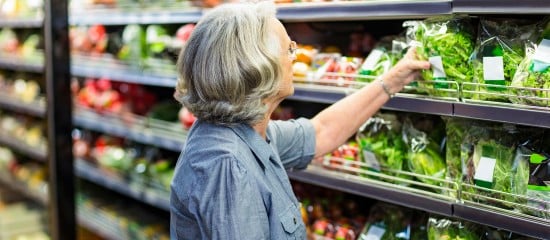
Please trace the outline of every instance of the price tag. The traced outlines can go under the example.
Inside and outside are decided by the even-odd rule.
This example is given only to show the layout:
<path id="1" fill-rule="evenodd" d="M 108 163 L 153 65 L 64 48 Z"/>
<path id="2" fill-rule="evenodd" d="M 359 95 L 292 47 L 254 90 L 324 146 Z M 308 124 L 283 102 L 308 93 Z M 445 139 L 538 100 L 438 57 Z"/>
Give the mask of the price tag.
<path id="1" fill-rule="evenodd" d="M 371 152 L 366 150 L 363 150 L 363 157 L 367 167 L 375 170 L 380 171 L 380 165 L 374 153 Z"/>
<path id="2" fill-rule="evenodd" d="M 363 235 L 365 236 L 360 239 L 362 240 L 380 240 L 384 234 L 386 230 L 383 228 L 373 225 L 369 228 L 369 229 L 366 235 Z"/>
<path id="3" fill-rule="evenodd" d="M 543 39 L 538 46 L 533 57 L 534 60 L 536 60 L 547 63 L 550 63 L 550 39 Z"/>
<path id="4" fill-rule="evenodd" d="M 483 74 L 484 80 L 504 80 L 504 74 L 503 59 L 500 55 L 496 57 L 483 57 Z"/>
<path id="5" fill-rule="evenodd" d="M 493 176 L 496 163 L 496 158 L 481 157 L 477 168 L 475 173 L 474 178 L 476 185 L 489 188 L 492 186 L 493 180 Z"/>
<path id="6" fill-rule="evenodd" d="M 431 65 L 431 68 L 433 72 L 433 78 L 436 79 L 446 79 L 446 76 L 442 62 L 442 60 L 441 56 L 432 56 L 434 57 L 429 57 L 429 61 Z"/>

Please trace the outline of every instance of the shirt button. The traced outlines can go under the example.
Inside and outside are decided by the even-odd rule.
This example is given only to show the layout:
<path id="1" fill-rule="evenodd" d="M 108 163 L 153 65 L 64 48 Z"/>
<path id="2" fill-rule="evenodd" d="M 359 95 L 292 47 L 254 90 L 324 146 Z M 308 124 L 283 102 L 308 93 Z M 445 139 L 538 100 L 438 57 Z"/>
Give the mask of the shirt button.
<path id="1" fill-rule="evenodd" d="M 297 224 L 296 218 L 295 217 L 293 218 L 294 224 Z"/>

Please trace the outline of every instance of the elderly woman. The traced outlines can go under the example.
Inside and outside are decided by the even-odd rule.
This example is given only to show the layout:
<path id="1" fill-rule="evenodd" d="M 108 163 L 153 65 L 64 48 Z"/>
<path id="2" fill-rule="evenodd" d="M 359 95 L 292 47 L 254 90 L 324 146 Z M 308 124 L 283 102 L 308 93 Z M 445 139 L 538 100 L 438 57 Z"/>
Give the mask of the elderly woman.
<path id="1" fill-rule="evenodd" d="M 419 69 L 430 68 L 429 62 L 415 60 L 414 50 L 409 51 L 405 58 L 380 79 L 325 109 L 312 119 L 303 118 L 286 121 L 270 121 L 270 115 L 284 98 L 293 94 L 292 73 L 292 64 L 295 57 L 296 43 L 291 40 L 282 24 L 275 16 L 275 7 L 271 2 L 224 4 L 208 12 L 198 23 L 179 59 L 179 79 L 176 89 L 175 98 L 194 113 L 198 119 L 189 132 L 185 147 L 178 161 L 171 188 L 171 239 L 305 239 L 305 227 L 302 221 L 298 202 L 292 190 L 286 171 L 290 169 L 304 169 L 314 157 L 322 156 L 341 145 L 395 93 L 399 91 L 417 75 Z"/>

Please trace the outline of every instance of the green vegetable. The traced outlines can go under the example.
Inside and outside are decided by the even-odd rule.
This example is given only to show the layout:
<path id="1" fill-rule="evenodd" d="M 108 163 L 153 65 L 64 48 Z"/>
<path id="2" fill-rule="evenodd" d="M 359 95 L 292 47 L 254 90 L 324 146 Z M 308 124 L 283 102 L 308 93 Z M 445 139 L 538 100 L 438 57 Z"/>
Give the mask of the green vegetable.
<path id="1" fill-rule="evenodd" d="M 404 125 L 403 130 L 403 138 L 408 148 L 407 161 L 407 165 L 410 171 L 414 173 L 426 176 L 444 179 L 446 167 L 442 155 L 439 151 L 439 146 L 436 142 L 429 138 L 427 134 L 414 128 L 409 120 L 407 120 Z M 419 177 L 419 180 L 429 184 L 438 186 L 442 182 L 422 177 Z"/>
<path id="2" fill-rule="evenodd" d="M 476 232 L 472 224 L 466 224 L 456 221 L 452 221 L 448 219 L 438 219 L 431 217 L 428 221 L 428 239 L 431 240 L 477 240 L 481 238 Z"/>
<path id="3" fill-rule="evenodd" d="M 356 138 L 360 148 L 360 158 L 365 162 L 370 163 L 367 154 L 369 152 L 373 153 L 377 161 L 381 168 L 379 169 L 374 168 L 370 170 L 381 171 L 390 175 L 399 175 L 390 170 L 402 170 L 404 161 L 406 156 L 406 150 L 405 145 L 401 137 L 401 123 L 397 120 L 397 116 L 392 114 L 377 114 L 377 115 L 368 120 L 358 133 Z"/>
<path id="4" fill-rule="evenodd" d="M 446 82 L 441 82 L 441 80 L 448 81 L 455 81 L 459 83 L 466 82 L 471 82 L 473 77 L 472 69 L 469 60 L 470 56 L 474 48 L 474 30 L 469 18 L 461 16 L 447 16 L 430 18 L 423 21 L 406 21 L 403 26 L 408 27 L 408 36 L 410 41 L 416 41 L 422 46 L 418 48 L 418 55 L 420 59 L 427 60 L 431 57 L 440 56 L 446 77 L 442 78 L 433 76 L 433 69 L 422 71 L 423 80 L 432 81 L 436 83 L 420 83 L 422 87 L 428 89 L 428 94 L 435 96 L 452 96 L 452 92 L 439 91 L 438 89 L 451 89 L 454 87 Z"/>
<path id="5" fill-rule="evenodd" d="M 537 47 L 534 45 L 528 45 L 525 58 L 520 62 L 511 84 L 511 86 L 522 88 L 515 91 L 519 98 L 511 98 L 511 101 L 515 103 L 539 106 L 550 107 L 550 63 L 541 62 L 533 59 L 533 57 Z M 540 40 L 545 39 L 550 39 L 550 21 L 541 35 Z M 524 88 L 535 88 L 533 89 L 522 89 Z"/>
<path id="6" fill-rule="evenodd" d="M 368 239 L 367 235 L 372 234 L 375 228 L 385 230 L 379 239 L 382 240 L 399 240 L 397 239 L 406 240 L 411 239 L 411 222 L 412 212 L 408 209 L 385 203 L 378 203 L 370 209 L 368 220 L 358 238 L 360 240 Z M 368 237 L 373 237 L 372 235 Z"/>
<path id="7" fill-rule="evenodd" d="M 510 101 L 508 95 L 514 95 L 515 91 L 510 90 L 505 86 L 510 86 L 513 78 L 520 63 L 524 58 L 526 45 L 532 44 L 536 40 L 537 34 L 537 28 L 536 23 L 528 20 L 489 18 L 482 18 L 480 21 L 480 31 L 478 35 L 477 46 L 472 57 L 472 62 L 474 70 L 474 82 L 480 84 L 492 84 L 489 86 L 467 86 L 463 89 L 470 91 L 476 91 L 479 93 L 466 93 L 462 95 L 465 97 L 479 100 L 500 101 Z M 484 79 L 484 59 L 487 57 L 502 57 L 504 79 Z"/>

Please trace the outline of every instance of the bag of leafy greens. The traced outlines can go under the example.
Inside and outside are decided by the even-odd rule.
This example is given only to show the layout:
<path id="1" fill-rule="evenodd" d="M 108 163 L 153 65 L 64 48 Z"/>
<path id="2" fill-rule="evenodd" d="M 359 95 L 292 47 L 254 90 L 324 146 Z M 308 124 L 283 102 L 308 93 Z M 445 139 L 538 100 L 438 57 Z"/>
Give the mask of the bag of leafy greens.
<path id="1" fill-rule="evenodd" d="M 516 205 L 516 209 L 525 213 L 543 218 L 550 219 L 550 155 L 536 151 L 534 146 L 529 141 L 519 146 L 517 150 L 513 168 L 514 174 L 512 185 L 512 189 L 515 194 L 526 196 L 526 197 L 515 201 L 524 205 Z"/>
<path id="2" fill-rule="evenodd" d="M 520 63 L 525 56 L 525 52 L 526 46 L 532 45 L 536 40 L 538 28 L 537 23 L 531 20 L 520 19 L 480 18 L 478 37 L 476 47 L 472 56 L 472 61 L 474 72 L 474 82 L 482 85 L 463 85 L 463 97 L 479 100 L 509 102 L 509 95 L 514 95 L 514 91 L 511 91 L 506 87 L 511 85 L 512 80 Z"/>
<path id="3" fill-rule="evenodd" d="M 364 227 L 358 238 L 360 240 L 368 240 L 372 239 L 387 240 L 407 240 L 411 239 L 411 226 L 412 210 L 389 204 L 380 202 L 371 207 L 371 210 L 367 222 Z"/>
<path id="4" fill-rule="evenodd" d="M 517 98 L 511 98 L 512 102 L 516 103 L 546 107 L 550 107 L 550 21 L 542 21 L 547 22 L 546 26 L 538 39 L 538 45 L 530 45 L 526 46 L 525 58 L 521 61 L 513 78 L 511 86 L 520 88 L 515 90 L 518 96 Z"/>
<path id="5" fill-rule="evenodd" d="M 429 89 L 428 94 L 433 96 L 454 97 L 458 98 L 458 85 L 454 85 L 446 81 L 455 81 L 459 83 L 472 81 L 473 74 L 469 59 L 474 49 L 475 33 L 474 29 L 469 17 L 465 16 L 446 16 L 429 18 L 423 21 L 407 21 L 402 25 L 407 28 L 407 36 L 409 42 L 414 42 L 420 45 L 417 52 L 420 59 L 430 61 L 432 68 L 429 70 L 422 71 L 422 76 L 425 81 L 433 81 L 433 83 L 420 83 L 424 88 Z"/>
<path id="6" fill-rule="evenodd" d="M 358 77 L 356 81 L 365 82 L 372 82 L 376 77 L 381 75 L 388 71 L 393 65 L 393 60 L 391 54 L 391 39 L 394 36 L 387 36 L 389 37 L 382 38 L 371 51 L 367 57 L 366 57 L 358 71 L 358 74 L 364 76 L 371 76 L 369 77 Z"/>
<path id="7" fill-rule="evenodd" d="M 439 186 L 443 182 L 436 180 L 445 178 L 445 168 L 446 170 L 445 162 L 442 155 L 440 146 L 437 141 L 429 137 L 427 133 L 419 130 L 413 126 L 410 119 L 406 119 L 403 126 L 402 136 L 407 148 L 407 158 L 406 160 L 409 171 L 424 176 L 422 177 L 416 177 L 421 181 L 428 184 Z"/>
<path id="8" fill-rule="evenodd" d="M 396 172 L 403 170 L 403 165 L 406 155 L 406 148 L 401 136 L 401 123 L 395 114 L 384 113 L 378 113 L 367 121 L 359 130 L 356 136 L 356 140 L 359 145 L 360 150 L 359 153 L 360 159 L 367 164 L 369 170 L 380 172 L 394 176 L 406 177 Z"/>
<path id="9" fill-rule="evenodd" d="M 450 220 L 452 219 L 442 218 L 430 217 L 428 221 L 428 240 L 439 240 L 443 239 L 448 240 L 476 240 L 481 239 L 477 231 L 477 227 L 473 224 Z"/>
<path id="10" fill-rule="evenodd" d="M 466 171 L 466 167 L 461 160 L 461 146 L 466 133 L 468 128 L 474 124 L 472 120 L 456 118 L 451 117 L 449 118 L 444 118 L 446 125 L 446 160 L 446 179 L 459 184 L 462 180 L 462 174 Z M 455 192 L 449 192 L 449 196 L 456 197 Z M 455 186 L 449 186 L 451 189 Z"/>
<path id="11" fill-rule="evenodd" d="M 525 146 L 529 146 L 532 142 L 541 140 L 542 138 L 540 130 L 506 124 L 489 126 L 485 124 L 480 123 L 471 125 L 468 129 L 461 145 L 461 158 L 462 164 L 466 166 L 466 172 L 463 172 L 463 181 L 466 185 L 462 185 L 462 197 L 467 200 L 471 200 L 507 209 L 517 209 L 521 210 L 521 204 L 526 204 L 526 198 L 518 197 L 513 195 L 525 195 L 529 178 L 529 153 L 526 152 Z"/>

